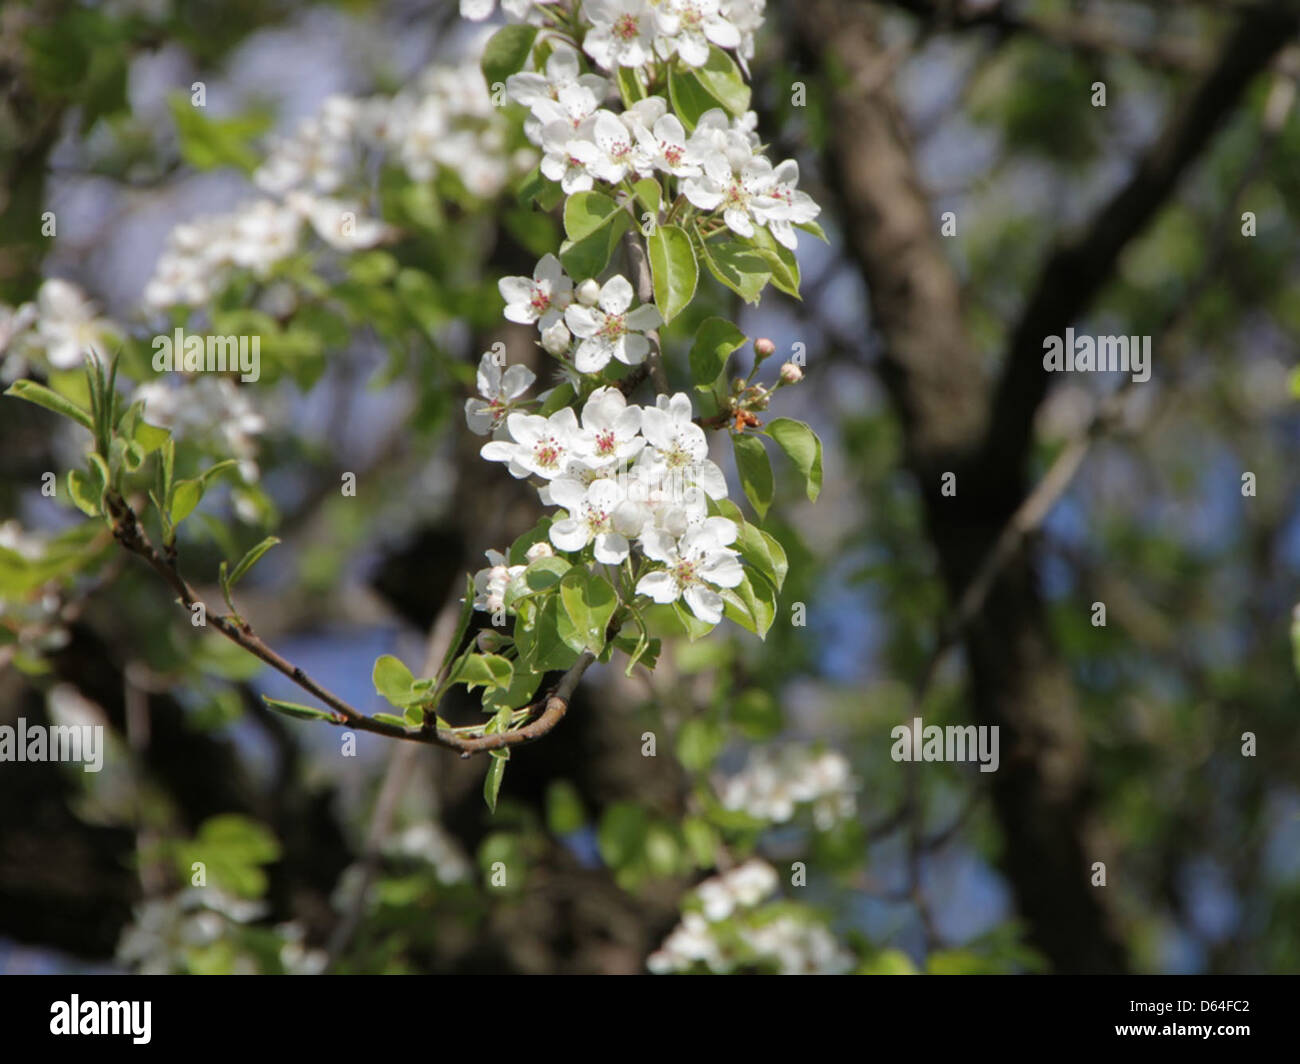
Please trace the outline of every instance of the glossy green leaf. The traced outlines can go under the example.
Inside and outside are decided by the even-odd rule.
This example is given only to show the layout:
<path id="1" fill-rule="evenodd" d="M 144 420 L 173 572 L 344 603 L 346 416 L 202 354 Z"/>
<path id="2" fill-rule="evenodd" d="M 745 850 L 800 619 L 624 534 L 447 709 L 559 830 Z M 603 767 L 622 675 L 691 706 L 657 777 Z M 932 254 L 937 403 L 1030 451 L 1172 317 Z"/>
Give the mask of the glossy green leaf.
<path id="1" fill-rule="evenodd" d="M 411 700 L 412 694 L 411 689 L 414 678 L 407 666 L 399 659 L 392 655 L 383 655 L 376 660 L 372 673 L 372 681 L 377 692 L 391 704 L 403 709 Z"/>
<path id="2" fill-rule="evenodd" d="M 694 69 L 693 75 L 708 94 L 735 117 L 743 116 L 750 108 L 751 90 L 737 64 L 728 53 L 715 45 L 710 47 L 709 56 L 704 66 Z"/>
<path id="3" fill-rule="evenodd" d="M 484 48 L 480 65 L 489 89 L 497 85 L 503 85 L 509 77 L 523 69 L 538 33 L 537 27 L 524 24 L 511 24 L 501 28 L 490 38 Z"/>
<path id="4" fill-rule="evenodd" d="M 771 268 L 761 254 L 752 248 L 730 240 L 704 241 L 702 249 L 706 265 L 714 277 L 749 303 L 758 303 L 761 291 L 771 279 Z"/>
<path id="5" fill-rule="evenodd" d="M 94 423 L 90 413 L 84 410 L 63 396 L 44 386 L 28 380 L 18 380 L 8 387 L 4 394 L 26 400 L 69 418 L 93 433 Z"/>
<path id="6" fill-rule="evenodd" d="M 276 537 L 272 536 L 264 539 L 249 550 L 240 560 L 231 572 L 227 582 L 227 587 L 234 587 L 239 581 L 265 553 L 281 541 Z"/>
<path id="7" fill-rule="evenodd" d="M 691 376 L 698 387 L 709 387 L 723 374 L 729 355 L 746 343 L 747 337 L 736 325 L 722 318 L 714 317 L 705 320 L 700 326 L 690 352 Z"/>
<path id="8" fill-rule="evenodd" d="M 822 443 L 814 431 L 805 423 L 790 418 L 777 418 L 769 423 L 765 430 L 777 443 L 805 477 L 807 497 L 814 502 L 820 493 L 823 475 L 822 466 Z"/>
<path id="9" fill-rule="evenodd" d="M 658 226 L 648 240 L 648 249 L 653 281 L 655 303 L 665 323 L 672 321 L 693 300 L 698 280 L 698 267 L 692 242 L 686 232 L 677 226 Z"/>
<path id="10" fill-rule="evenodd" d="M 761 519 L 765 516 L 773 498 L 774 486 L 770 462 L 764 446 L 759 438 L 752 436 L 732 434 L 732 441 L 741 483 L 745 493 Z"/>
<path id="11" fill-rule="evenodd" d="M 491 813 L 495 812 L 509 754 L 509 749 L 489 752 L 489 765 L 484 784 L 484 799 Z"/>

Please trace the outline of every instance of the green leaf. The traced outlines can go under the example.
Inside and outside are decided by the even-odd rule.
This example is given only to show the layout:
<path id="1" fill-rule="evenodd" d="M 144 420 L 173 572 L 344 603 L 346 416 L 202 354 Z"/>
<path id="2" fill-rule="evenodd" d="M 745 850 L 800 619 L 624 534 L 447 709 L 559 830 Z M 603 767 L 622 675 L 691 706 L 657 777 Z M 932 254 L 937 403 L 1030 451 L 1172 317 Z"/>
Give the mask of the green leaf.
<path id="1" fill-rule="evenodd" d="M 500 655 L 471 653 L 462 662 L 454 678 L 454 682 L 463 684 L 470 690 L 476 687 L 509 689 L 512 681 L 514 670 L 512 663 Z"/>
<path id="2" fill-rule="evenodd" d="M 695 717 L 685 721 L 679 730 L 676 738 L 675 751 L 678 758 L 689 771 L 700 772 L 708 769 L 721 751 L 726 742 L 726 732 L 718 722 L 700 717 Z"/>
<path id="3" fill-rule="evenodd" d="M 803 223 L 795 223 L 795 227 L 808 232 L 824 242 L 830 243 L 821 225 L 816 220 Z"/>
<path id="4" fill-rule="evenodd" d="M 629 213 L 606 194 L 595 191 L 575 194 L 565 204 L 565 231 L 569 238 L 561 247 L 559 257 L 567 272 L 576 282 L 597 276 L 606 268 L 617 242 L 631 221 Z"/>
<path id="5" fill-rule="evenodd" d="M 719 589 L 724 602 L 726 615 L 764 640 L 775 618 L 776 610 L 775 594 L 771 585 L 765 579 L 753 584 L 748 573 L 745 579 L 734 589 Z"/>
<path id="6" fill-rule="evenodd" d="M 488 41 L 484 49 L 481 61 L 481 68 L 489 89 L 499 84 L 504 85 L 508 77 L 518 72 L 524 67 L 538 32 L 537 27 L 521 24 L 512 24 L 499 29 Z"/>
<path id="7" fill-rule="evenodd" d="M 698 639 L 712 632 L 715 626 L 698 618 L 679 600 L 672 604 L 673 611 L 678 621 L 687 635 L 690 642 L 694 642 Z"/>
<path id="8" fill-rule="evenodd" d="M 187 163 L 199 170 L 208 170 L 225 166 L 234 167 L 251 174 L 260 163 L 261 157 L 253 144 L 271 125 L 270 113 L 256 113 L 224 118 L 209 117 L 205 110 L 195 107 L 187 93 L 179 92 L 171 95 L 168 102 L 176 128 L 181 154 Z"/>
<path id="9" fill-rule="evenodd" d="M 576 395 L 571 383 L 564 381 L 551 390 L 538 412 L 540 416 L 546 417 L 571 404 Z"/>
<path id="10" fill-rule="evenodd" d="M 546 795 L 546 817 L 548 828 L 554 836 L 564 836 L 580 830 L 587 821 L 580 796 L 575 786 L 567 780 L 555 780 L 549 785 Z"/>
<path id="11" fill-rule="evenodd" d="M 94 424 L 91 414 L 57 393 L 41 385 L 29 380 L 17 380 L 3 394 L 29 401 L 75 421 L 89 431 L 94 432 Z"/>
<path id="12" fill-rule="evenodd" d="M 227 587 L 233 587 L 267 551 L 281 541 L 276 537 L 272 536 L 264 539 L 248 551 L 235 566 L 227 581 Z"/>
<path id="13" fill-rule="evenodd" d="M 414 678 L 407 666 L 399 659 L 392 655 L 383 655 L 376 660 L 372 673 L 372 681 L 377 692 L 391 704 L 404 709 L 412 700 L 412 686 Z"/>
<path id="14" fill-rule="evenodd" d="M 738 471 L 744 492 L 761 519 L 765 516 L 773 498 L 774 486 L 770 462 L 763 444 L 757 437 L 733 434 L 732 439 Z"/>
<path id="15" fill-rule="evenodd" d="M 331 711 L 276 699 L 263 695 L 262 697 L 269 707 L 283 714 L 297 719 L 314 720 L 336 720 L 335 714 Z"/>
<path id="16" fill-rule="evenodd" d="M 618 596 L 611 584 L 602 576 L 574 566 L 560 582 L 561 613 L 557 618 L 557 631 L 562 641 L 574 651 L 589 650 L 597 655 L 602 651 L 606 642 L 606 631 L 618 603 Z"/>
<path id="17" fill-rule="evenodd" d="M 758 572 L 768 580 L 776 591 L 781 590 L 788 571 L 788 560 L 783 547 L 772 535 L 745 521 L 740 509 L 728 499 L 710 501 L 710 507 L 719 514 L 732 520 L 740 530 L 735 546 L 749 567 Z"/>
<path id="18" fill-rule="evenodd" d="M 571 563 L 565 559 L 557 556 L 538 558 L 528 565 L 523 575 L 525 585 L 533 592 L 545 591 L 558 584 L 571 567 Z"/>
<path id="19" fill-rule="evenodd" d="M 668 80 L 669 95 L 673 110 L 684 124 L 688 132 L 693 131 L 701 116 L 705 113 L 720 106 L 720 101 L 707 89 L 694 72 L 675 68 L 669 69 Z"/>
<path id="20" fill-rule="evenodd" d="M 800 269 L 795 253 L 778 242 L 765 227 L 757 227 L 752 242 L 755 249 L 763 258 L 771 271 L 771 282 L 779 290 L 797 299 L 801 299 L 800 289 Z"/>
<path id="21" fill-rule="evenodd" d="M 666 325 L 693 300 L 698 280 L 698 266 L 690 237 L 678 226 L 659 226 L 648 239 L 649 258 L 652 272 L 655 303 Z"/>
<path id="22" fill-rule="evenodd" d="M 642 857 L 649 824 L 647 811 L 639 804 L 628 801 L 619 801 L 609 806 L 603 814 L 597 835 L 599 852 L 606 865 L 617 870 L 633 863 Z"/>
<path id="23" fill-rule="evenodd" d="M 566 236 L 573 241 L 578 241 L 596 232 L 609 222 L 615 212 L 619 210 L 617 202 L 607 194 L 597 191 L 588 191 L 574 194 L 566 201 L 564 209 L 564 225 Z"/>
<path id="24" fill-rule="evenodd" d="M 771 269 L 766 260 L 756 250 L 734 241 L 704 241 L 701 246 L 706 265 L 717 280 L 738 294 L 748 303 L 757 303 L 762 290 L 771 278 Z"/>
<path id="25" fill-rule="evenodd" d="M 741 116 L 750 109 L 751 91 L 739 68 L 730 55 L 715 45 L 710 47 L 710 54 L 704 66 L 694 69 L 693 74 L 709 95 L 734 116 Z"/>
<path id="26" fill-rule="evenodd" d="M 729 356 L 747 341 L 746 335 L 734 324 L 722 318 L 712 317 L 701 324 L 690 352 L 690 363 L 692 378 L 698 387 L 710 387 L 723 373 Z"/>
<path id="27" fill-rule="evenodd" d="M 472 620 L 473 603 L 476 596 L 473 577 L 467 574 L 464 596 L 456 629 L 444 653 L 435 676 L 441 684 L 449 674 L 451 665 L 459 651 L 462 642 Z"/>
<path id="28" fill-rule="evenodd" d="M 521 665 L 516 667 L 508 688 L 486 688 L 482 702 L 485 707 L 501 707 L 513 710 L 527 705 L 533 697 L 540 685 L 542 674 L 528 669 Z"/>
<path id="29" fill-rule="evenodd" d="M 95 478 L 78 470 L 68 472 L 67 483 L 69 494 L 77 508 L 89 517 L 97 517 L 101 515 L 102 485 L 97 483 Z"/>
<path id="30" fill-rule="evenodd" d="M 551 181 L 541 174 L 539 167 L 534 167 L 520 183 L 516 196 L 518 202 L 526 204 L 533 201 L 544 211 L 551 212 L 564 198 L 563 189 L 559 183 Z"/>
<path id="31" fill-rule="evenodd" d="M 200 478 L 182 480 L 175 483 L 172 501 L 169 511 L 169 520 L 173 526 L 177 526 L 190 515 L 201 500 L 205 488 Z"/>
<path id="32" fill-rule="evenodd" d="M 653 214 L 657 216 L 660 208 L 662 192 L 659 182 L 652 178 L 645 178 L 636 182 L 633 187 L 634 192 L 639 203 Z"/>
<path id="33" fill-rule="evenodd" d="M 647 93 L 640 81 L 635 68 L 627 67 L 619 67 L 616 77 L 619 89 L 625 108 L 630 108 L 640 100 L 646 98 Z"/>
<path id="34" fill-rule="evenodd" d="M 820 439 L 807 424 L 790 418 L 777 418 L 769 423 L 765 430 L 777 443 L 805 477 L 807 497 L 813 502 L 818 498 L 822 484 L 822 445 Z"/>
<path id="35" fill-rule="evenodd" d="M 490 812 L 495 813 L 498 798 L 504 775 L 505 769 L 509 756 L 509 749 L 489 751 L 489 765 L 484 784 L 484 797 Z"/>
<path id="36" fill-rule="evenodd" d="M 558 618 L 561 611 L 557 595 L 546 596 L 540 606 L 525 617 L 522 609 L 520 621 L 515 624 L 514 636 L 518 650 L 520 665 L 538 673 L 568 669 L 577 660 L 578 654 L 561 640 L 558 630 Z"/>
<path id="37" fill-rule="evenodd" d="M 783 718 L 779 703 L 767 689 L 754 687 L 742 692 L 731 701 L 730 717 L 746 738 L 755 741 L 767 741 L 779 734 L 783 726 Z"/>

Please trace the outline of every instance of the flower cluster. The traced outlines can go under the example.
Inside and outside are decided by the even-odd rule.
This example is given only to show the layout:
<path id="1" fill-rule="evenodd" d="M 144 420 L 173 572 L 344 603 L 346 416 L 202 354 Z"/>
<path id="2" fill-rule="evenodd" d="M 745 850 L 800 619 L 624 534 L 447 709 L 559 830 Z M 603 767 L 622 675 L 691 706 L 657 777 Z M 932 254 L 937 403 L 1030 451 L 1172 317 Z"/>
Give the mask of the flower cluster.
<path id="1" fill-rule="evenodd" d="M 53 586 L 47 585 L 21 597 L 10 593 L 0 599 L 0 670 L 8 665 L 16 653 L 27 651 L 39 653 L 57 650 L 68 643 L 70 636 L 63 623 L 63 599 Z M 14 552 L 26 561 L 39 562 L 48 555 L 48 536 L 24 530 L 17 520 L 0 521 L 0 549 Z"/>
<path id="2" fill-rule="evenodd" d="M 707 62 L 710 44 L 734 50 L 744 59 L 753 58 L 754 34 L 762 24 L 766 0 L 586 0 L 582 14 L 590 26 L 583 45 L 588 54 L 605 69 L 642 66 L 656 58 L 669 59 L 676 56 L 691 67 L 701 67 Z M 502 11 L 512 20 L 543 24 L 543 12 L 530 0 L 501 0 Z M 496 7 L 495 0 L 460 0 L 461 16 L 477 21 L 489 18 Z M 557 0 L 537 0 L 537 4 L 554 4 Z"/>
<path id="3" fill-rule="evenodd" d="M 681 181 L 681 192 L 699 211 L 720 212 L 726 227 L 739 236 L 751 239 L 761 225 L 785 248 L 796 248 L 795 226 L 812 222 L 820 212 L 819 206 L 797 187 L 800 172 L 794 159 L 775 166 L 761 153 L 754 111 L 733 119 L 718 107 L 703 114 L 690 135 L 663 96 L 651 95 L 619 114 L 602 107 L 609 89 L 607 78 L 582 72 L 577 52 L 561 45 L 549 56 L 544 73 L 523 72 L 506 80 L 506 94 L 531 112 L 524 131 L 542 151 L 541 174 L 559 183 L 566 196 L 592 189 L 598 181 L 615 187 L 631 176 L 645 178 L 660 172 Z M 589 51 L 594 29 L 587 39 Z"/>
<path id="4" fill-rule="evenodd" d="M 319 974 L 329 961 L 324 951 L 304 947 L 305 930 L 300 923 L 286 922 L 265 931 L 247 926 L 265 915 L 266 904 L 238 899 L 213 886 L 201 888 L 189 887 L 174 895 L 146 900 L 135 909 L 133 922 L 124 929 L 116 950 L 117 960 L 142 974 L 170 974 L 208 971 L 207 955 L 231 974 L 265 974 L 265 942 L 269 935 L 279 945 L 277 959 L 280 971 L 286 974 Z M 257 948 L 241 941 L 245 936 L 258 938 Z M 229 948 L 231 943 L 237 945 L 232 954 Z"/>
<path id="5" fill-rule="evenodd" d="M 549 541 L 557 551 L 576 555 L 590 547 L 595 562 L 618 566 L 630 558 L 635 544 L 644 563 L 634 590 L 662 604 L 684 600 L 697 617 L 712 624 L 722 620 L 723 600 L 717 589 L 735 588 L 744 578 L 738 554 L 732 547 L 740 531 L 730 519 L 708 515 L 707 500 L 725 498 L 728 489 L 720 468 L 709 459 L 705 432 L 693 421 L 691 401 L 685 393 L 659 397 L 654 408 L 631 405 L 616 387 L 598 387 L 585 401 L 580 416 L 569 406 L 547 416 L 512 409 L 526 384 L 521 374 L 505 385 L 517 367 L 502 371 L 486 353 L 478 371 L 482 400 L 471 400 L 466 419 L 477 432 L 492 424 L 496 437 L 480 449 L 485 459 L 504 463 L 515 478 L 537 478 L 542 503 L 565 511 L 549 527 Z M 509 567 L 504 556 L 489 550 L 491 566 L 475 576 L 476 608 L 493 612 L 502 608 L 507 586 L 522 575 L 523 566 Z"/>
<path id="6" fill-rule="evenodd" d="M 0 304 L 0 382 L 7 384 L 27 373 L 29 360 L 43 361 L 48 368 L 58 370 L 78 369 L 83 365 L 86 351 L 92 347 L 102 350 L 106 344 L 121 336 L 122 328 L 110 319 L 100 316 L 94 305 L 77 285 L 61 279 L 52 278 L 43 282 L 34 301 L 13 307 Z"/>
<path id="7" fill-rule="evenodd" d="M 777 890 L 777 873 L 768 863 L 756 858 L 699 885 L 679 925 L 668 935 L 661 947 L 647 958 L 647 967 L 656 974 L 696 970 L 701 966 L 721 975 L 742 968 L 773 968 L 783 974 L 842 974 L 852 969 L 853 956 L 841 947 L 826 928 L 802 911 L 761 904 Z"/>
<path id="8" fill-rule="evenodd" d="M 741 811 L 758 819 L 780 824 L 790 821 L 800 807 L 810 807 L 814 824 L 819 830 L 830 830 L 837 822 L 856 815 L 855 784 L 847 758 L 835 751 L 820 751 L 806 746 L 789 745 L 782 748 L 759 748 L 752 751 L 744 769 L 716 784 L 720 800 L 728 810 Z"/>
<path id="9" fill-rule="evenodd" d="M 170 430 L 177 439 L 190 439 L 204 443 L 214 451 L 237 459 L 240 475 L 246 483 L 255 483 L 259 478 L 256 437 L 264 431 L 267 421 L 250 403 L 246 389 L 241 389 L 230 378 L 203 374 L 174 383 L 170 380 L 153 381 L 142 385 L 135 391 L 134 400 L 144 401 L 144 418 L 150 423 Z"/>
<path id="10" fill-rule="evenodd" d="M 144 294 L 146 308 L 157 311 L 179 304 L 194 306 L 208 302 L 227 284 L 233 272 L 245 268 L 261 279 L 301 247 L 305 230 L 310 228 L 328 248 L 345 252 L 371 248 L 392 238 L 394 230 L 362 208 L 376 164 L 386 162 L 400 167 L 413 182 L 428 182 L 445 173 L 454 176 L 471 195 L 487 199 L 496 196 L 510 179 L 533 164 L 534 157 L 516 158 L 508 151 L 506 125 L 490 97 L 477 67 L 482 43 L 457 62 L 429 67 L 411 87 L 395 95 L 361 99 L 336 94 L 326 99 L 318 113 L 302 122 L 292 136 L 276 140 L 253 179 L 263 196 L 228 213 L 196 219 L 174 228 Z"/>

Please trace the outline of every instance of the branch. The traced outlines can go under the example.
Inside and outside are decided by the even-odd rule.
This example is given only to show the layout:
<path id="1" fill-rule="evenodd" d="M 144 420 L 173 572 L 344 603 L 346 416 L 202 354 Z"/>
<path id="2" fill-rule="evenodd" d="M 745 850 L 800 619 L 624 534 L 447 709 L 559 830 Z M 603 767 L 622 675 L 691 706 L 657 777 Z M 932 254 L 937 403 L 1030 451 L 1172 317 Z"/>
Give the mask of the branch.
<path id="1" fill-rule="evenodd" d="M 1047 390 L 1048 376 L 1042 365 L 1042 342 L 1046 336 L 1059 335 L 1088 307 L 1112 275 L 1121 251 L 1146 228 L 1254 79 L 1300 28 L 1300 12 L 1279 5 L 1247 14 L 1230 37 L 1217 64 L 1142 159 L 1130 181 L 1102 209 L 1084 235 L 1062 244 L 1047 262 L 1035 291 L 1030 295 L 1010 341 L 1007 366 L 996 393 L 986 449 L 992 466 L 1018 465 L 1028 446 L 1035 413 Z"/>
<path id="2" fill-rule="evenodd" d="M 1116 53 L 1129 54 L 1148 66 L 1179 72 L 1200 72 L 1206 68 L 1207 56 L 1194 41 L 1162 38 L 1139 40 L 1118 32 L 1104 20 L 1084 18 L 1046 18 L 1009 10 L 1006 3 L 976 6 L 942 4 L 933 0 L 891 0 L 893 5 L 911 13 L 941 29 L 991 29 L 1003 35 L 1030 35 L 1046 43 L 1092 56 L 1105 56 Z"/>
<path id="3" fill-rule="evenodd" d="M 542 711 L 536 719 L 515 730 L 468 738 L 430 725 L 417 729 L 407 729 L 379 721 L 360 712 L 264 643 L 247 622 L 213 614 L 210 622 L 221 634 L 282 674 L 332 710 L 331 724 L 458 751 L 464 759 L 478 753 L 522 745 L 547 735 L 563 718 L 578 682 L 596 658 L 590 651 L 583 653 L 550 693 L 525 708 Z M 174 550 L 161 554 L 145 534 L 133 509 L 119 494 L 109 493 L 106 498 L 115 537 L 122 546 L 148 563 L 176 593 L 187 611 L 201 601 L 180 573 Z"/>

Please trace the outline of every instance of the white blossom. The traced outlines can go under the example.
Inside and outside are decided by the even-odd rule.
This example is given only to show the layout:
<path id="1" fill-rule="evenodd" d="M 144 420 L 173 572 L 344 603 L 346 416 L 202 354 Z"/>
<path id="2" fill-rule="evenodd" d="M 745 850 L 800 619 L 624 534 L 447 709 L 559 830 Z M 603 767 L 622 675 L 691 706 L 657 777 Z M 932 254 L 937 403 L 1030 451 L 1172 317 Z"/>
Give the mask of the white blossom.
<path id="1" fill-rule="evenodd" d="M 533 473 L 550 481 L 564 472 L 569 457 L 584 454 L 585 446 L 574 409 L 566 407 L 548 417 L 518 413 L 510 413 L 505 421 L 510 440 L 495 440 L 484 445 L 480 452 L 486 460 L 507 462 L 511 474 L 521 479 Z"/>
<path id="2" fill-rule="evenodd" d="M 662 605 L 683 599 L 695 615 L 705 622 L 715 624 L 722 620 L 724 600 L 711 586 L 733 589 L 743 581 L 744 575 L 737 553 L 728 546 L 736 539 L 738 531 L 734 522 L 725 518 L 708 518 L 700 525 L 689 529 L 676 541 L 668 534 L 655 529 L 642 536 L 642 548 L 647 558 L 663 563 L 666 567 L 647 573 L 638 582 L 635 590 Z"/>
<path id="3" fill-rule="evenodd" d="M 707 62 L 711 43 L 723 48 L 738 48 L 742 42 L 740 31 L 722 14 L 719 0 L 660 0 L 655 12 L 656 39 L 655 47 L 660 56 L 667 59 L 677 54 L 687 66 L 700 67 Z"/>
<path id="4" fill-rule="evenodd" d="M 602 285 L 595 307 L 571 304 L 565 312 L 565 324 L 580 341 L 573 360 L 580 373 L 596 373 L 603 369 L 613 358 L 628 365 L 636 365 L 643 362 L 649 350 L 649 342 L 643 333 L 662 324 L 661 316 L 656 308 L 648 304 L 629 311 L 633 297 L 632 285 L 620 274 Z"/>
<path id="5" fill-rule="evenodd" d="M 508 320 L 521 324 L 536 324 L 544 331 L 559 321 L 572 299 L 573 282 L 565 273 L 557 257 L 549 252 L 537 264 L 532 278 L 522 277 L 504 277 L 498 283 L 499 292 L 506 303 L 504 315 Z"/>
<path id="6" fill-rule="evenodd" d="M 480 360 L 476 376 L 476 383 L 481 399 L 468 399 L 464 407 L 469 429 L 479 435 L 487 435 L 501 426 L 515 401 L 534 383 L 535 375 L 527 366 L 516 364 L 503 370 L 492 352 L 485 352 Z"/>
<path id="7" fill-rule="evenodd" d="M 655 29 L 654 9 L 648 0 L 588 0 L 582 9 L 592 25 L 583 42 L 583 48 L 601 67 L 611 70 L 621 67 L 640 67 L 651 61 L 654 55 L 653 44 Z"/>
<path id="8" fill-rule="evenodd" d="M 612 514 L 624 497 L 617 483 L 609 478 L 596 479 L 588 487 L 569 477 L 562 477 L 550 482 L 550 495 L 552 502 L 565 508 L 569 516 L 553 523 L 549 530 L 549 538 L 558 550 L 575 553 L 594 541 L 594 559 L 604 564 L 619 564 L 629 556 L 630 545 L 625 537 L 612 528 Z"/>

